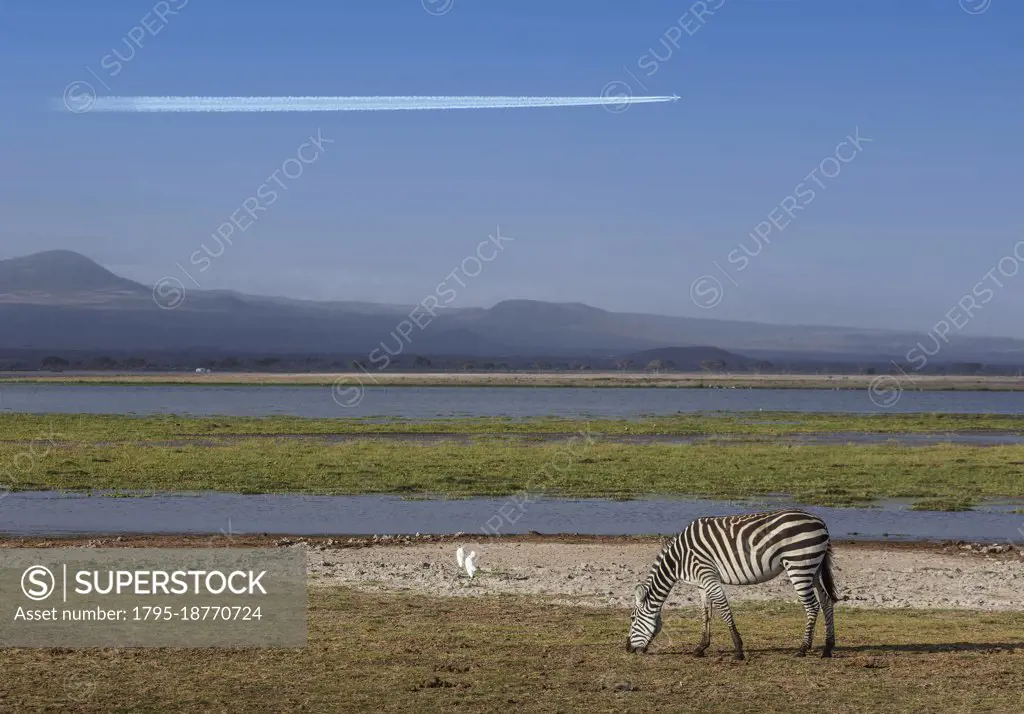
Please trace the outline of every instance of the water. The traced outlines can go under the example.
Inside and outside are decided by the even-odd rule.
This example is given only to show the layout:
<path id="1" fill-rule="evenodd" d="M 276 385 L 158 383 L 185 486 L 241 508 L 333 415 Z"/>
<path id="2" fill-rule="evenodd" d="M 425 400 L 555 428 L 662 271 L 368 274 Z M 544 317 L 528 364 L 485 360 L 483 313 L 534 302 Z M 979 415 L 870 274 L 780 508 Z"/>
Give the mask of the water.
<path id="1" fill-rule="evenodd" d="M 415 419 L 469 416 L 542 416 L 635 418 L 643 415 L 709 411 L 900 412 L 1022 413 L 1024 394 L 1012 392 L 906 392 L 890 411 L 873 405 L 866 390 L 579 388 L 481 388 L 459 387 L 369 389 L 355 408 L 343 408 L 334 401 L 330 387 L 25 385 L 0 386 L 0 410 L 35 413 L 174 414 L 242 416 L 362 417 L 387 416 Z M 289 535 L 399 533 L 476 533 L 508 503 L 507 499 L 409 500 L 387 496 L 329 497 L 217 494 L 116 498 L 40 492 L 11 493 L 0 501 L 0 534 L 23 535 L 198 533 L 269 533 Z M 644 500 L 628 501 L 543 499 L 528 505 L 525 515 L 500 530 L 504 533 L 542 532 L 617 535 L 675 532 L 696 516 L 750 511 L 781 504 L 692 500 Z M 826 518 L 835 537 L 997 541 L 1024 538 L 1017 529 L 1024 525 L 1024 517 L 996 508 L 964 513 L 914 512 L 897 503 L 874 509 L 808 508 Z M 973 443 L 1021 443 L 1021 435 L 970 435 L 842 434 L 799 435 L 791 439 L 816 442 L 859 442 L 895 440 L 907 444 L 957 440 Z M 682 437 L 656 436 L 650 440 L 686 441 Z"/>
<path id="2" fill-rule="evenodd" d="M 482 527 L 490 521 L 503 534 L 527 533 L 616 535 L 669 534 L 680 531 L 692 518 L 779 508 L 792 505 L 782 500 L 723 501 L 703 500 L 667 500 L 537 499 L 516 510 L 508 498 L 453 500 L 440 499 L 406 500 L 392 496 L 332 496 L 201 494 L 122 498 L 62 494 L 54 492 L 22 492 L 9 494 L 0 504 L 0 533 L 11 535 L 136 534 L 282 534 L 293 535 L 448 534 L 456 532 L 483 535 Z M 834 539 L 965 540 L 980 542 L 1024 541 L 1024 515 L 1011 513 L 1012 505 L 993 505 L 971 512 L 926 512 L 906 510 L 906 504 L 887 502 L 874 509 L 806 507 L 824 518 Z M 516 523 L 500 520 L 500 508 Z"/>
<path id="3" fill-rule="evenodd" d="M 786 441 L 798 444 L 881 444 L 892 443 L 902 446 L 929 446 L 946 443 L 980 446 L 1015 445 L 1024 444 L 1024 435 L 981 432 L 951 433 L 876 433 L 834 432 L 832 433 L 817 433 L 797 434 L 774 438 L 773 441 Z"/>
<path id="4" fill-rule="evenodd" d="M 713 444 L 724 447 L 767 443 L 803 445 L 869 444 L 908 447 L 922 447 L 943 444 L 964 444 L 974 446 L 1024 445 L 1024 434 L 1007 434 L 996 432 L 905 433 L 813 432 L 805 433 L 757 437 L 709 435 L 689 436 L 669 434 L 643 434 L 637 435 L 593 434 L 592 439 L 600 442 L 640 445 L 664 444 L 673 445 Z M 484 434 L 386 432 L 370 434 L 294 434 L 278 433 L 256 434 L 218 434 L 216 438 L 182 437 L 171 439 L 132 441 L 133 445 L 144 447 L 182 447 L 187 446 L 213 448 L 235 440 L 279 440 L 332 444 L 367 440 L 400 442 L 412 444 L 434 444 L 442 442 L 465 444 L 478 443 Z M 491 433 L 487 438 L 526 444 L 562 443 L 580 436 L 572 433 L 530 433 L 508 434 Z M 32 447 L 37 441 L 0 439 L 0 444 Z M 76 443 L 56 440 L 46 442 L 56 448 L 76 448 Z M 96 446 L 111 446 L 125 443 L 99 441 Z"/>
<path id="5" fill-rule="evenodd" d="M 872 413 L 911 412 L 984 413 L 1016 414 L 1024 412 L 1024 393 L 979 391 L 933 392 L 905 392 L 892 408 L 882 409 L 871 402 L 868 390 L 760 389 L 431 387 L 368 388 L 357 405 L 347 409 L 335 402 L 331 387 L 255 386 L 111 386 L 13 384 L 0 387 L 0 410 L 33 413 L 160 414 L 244 416 L 291 415 L 305 417 L 351 417 L 384 416 L 424 419 L 440 417 L 539 416 L 636 418 L 640 416 L 713 411 L 778 411 Z M 339 401 L 352 398 L 347 392 Z"/>

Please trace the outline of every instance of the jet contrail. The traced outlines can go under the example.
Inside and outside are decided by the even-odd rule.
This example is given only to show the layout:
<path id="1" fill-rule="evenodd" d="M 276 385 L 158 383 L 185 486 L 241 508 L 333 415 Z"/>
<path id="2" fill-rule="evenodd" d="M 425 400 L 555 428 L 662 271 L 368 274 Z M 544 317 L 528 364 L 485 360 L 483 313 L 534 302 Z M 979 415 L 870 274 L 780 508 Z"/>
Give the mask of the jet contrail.
<path id="1" fill-rule="evenodd" d="M 334 96 L 226 97 L 170 96 L 95 97 L 91 110 L 105 112 L 297 112 L 329 111 L 447 110 L 456 109 L 504 109 L 538 107 L 605 106 L 623 107 L 634 104 L 655 103 L 678 101 L 680 96 L 560 97 L 514 96 Z"/>

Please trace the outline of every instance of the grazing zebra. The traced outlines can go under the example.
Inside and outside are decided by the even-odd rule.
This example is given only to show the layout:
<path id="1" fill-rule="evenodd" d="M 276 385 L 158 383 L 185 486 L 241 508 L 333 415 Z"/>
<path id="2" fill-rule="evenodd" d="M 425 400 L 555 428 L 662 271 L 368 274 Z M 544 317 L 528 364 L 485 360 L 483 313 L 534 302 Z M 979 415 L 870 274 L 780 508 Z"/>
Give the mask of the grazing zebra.
<path id="1" fill-rule="evenodd" d="M 710 644 L 712 611 L 716 609 L 731 631 L 735 659 L 744 660 L 743 646 L 722 585 L 743 585 L 767 582 L 785 571 L 795 588 L 807 615 L 803 641 L 796 655 L 804 656 L 811 647 L 819 607 L 825 613 L 826 639 L 822 657 L 831 657 L 835 642 L 833 614 L 833 605 L 837 598 L 832 572 L 830 539 L 826 525 L 820 518 L 795 509 L 775 512 L 696 519 L 665 545 L 655 562 L 645 584 L 637 585 L 626 652 L 645 652 L 662 627 L 661 609 L 670 591 L 678 580 L 699 586 L 703 615 L 702 638 L 693 655 L 702 656 Z"/>

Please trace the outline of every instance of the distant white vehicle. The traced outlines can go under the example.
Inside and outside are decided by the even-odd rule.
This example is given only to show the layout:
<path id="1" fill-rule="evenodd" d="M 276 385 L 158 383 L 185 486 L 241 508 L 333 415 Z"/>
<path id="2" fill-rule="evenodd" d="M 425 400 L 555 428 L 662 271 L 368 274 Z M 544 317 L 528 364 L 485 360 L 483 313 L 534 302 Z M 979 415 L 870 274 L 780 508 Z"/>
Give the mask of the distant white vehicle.
<path id="1" fill-rule="evenodd" d="M 211 372 L 211 370 L 207 368 L 197 368 L 194 373 L 201 374 L 207 374 Z"/>

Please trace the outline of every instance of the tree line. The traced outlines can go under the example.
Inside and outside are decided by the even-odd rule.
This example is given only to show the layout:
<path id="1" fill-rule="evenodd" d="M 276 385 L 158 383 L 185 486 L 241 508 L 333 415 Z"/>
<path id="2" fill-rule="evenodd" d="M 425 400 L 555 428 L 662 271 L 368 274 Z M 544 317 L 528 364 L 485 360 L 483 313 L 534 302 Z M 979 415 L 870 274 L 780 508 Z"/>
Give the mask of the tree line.
<path id="1" fill-rule="evenodd" d="M 562 371 L 585 371 L 589 370 L 652 373 L 689 372 L 767 374 L 897 374 L 899 369 L 890 362 L 871 363 L 790 361 L 708 359 L 682 365 L 666 359 L 602 358 L 531 358 L 525 357 L 497 358 L 403 355 L 393 359 L 389 371 L 459 372 Z M 255 356 L 233 355 L 124 355 L 42 354 L 37 356 L 0 356 L 0 371 L 82 371 L 123 372 L 194 371 L 198 369 L 225 372 L 314 372 L 375 371 L 367 359 L 338 355 L 271 355 Z M 1022 366 L 975 362 L 932 364 L 917 373 L 959 375 L 1022 376 Z M 905 365 L 906 373 L 916 371 Z"/>

